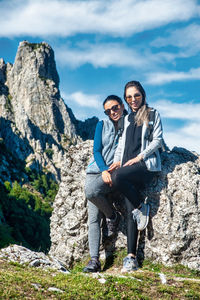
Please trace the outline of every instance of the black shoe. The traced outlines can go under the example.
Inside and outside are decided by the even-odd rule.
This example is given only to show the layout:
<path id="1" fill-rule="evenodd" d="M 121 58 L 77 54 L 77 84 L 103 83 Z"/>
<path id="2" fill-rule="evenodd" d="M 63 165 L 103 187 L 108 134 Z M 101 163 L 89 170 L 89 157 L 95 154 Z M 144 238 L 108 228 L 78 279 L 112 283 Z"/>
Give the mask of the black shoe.
<path id="1" fill-rule="evenodd" d="M 83 272 L 97 272 L 101 271 L 101 265 L 100 261 L 96 258 L 91 258 L 91 259 L 86 267 L 84 267 Z"/>
<path id="2" fill-rule="evenodd" d="M 118 212 L 114 213 L 116 214 L 115 218 L 113 219 L 106 218 L 107 230 L 108 230 L 106 236 L 109 237 L 115 234 L 116 234 L 118 226 L 120 220 L 120 216 Z"/>

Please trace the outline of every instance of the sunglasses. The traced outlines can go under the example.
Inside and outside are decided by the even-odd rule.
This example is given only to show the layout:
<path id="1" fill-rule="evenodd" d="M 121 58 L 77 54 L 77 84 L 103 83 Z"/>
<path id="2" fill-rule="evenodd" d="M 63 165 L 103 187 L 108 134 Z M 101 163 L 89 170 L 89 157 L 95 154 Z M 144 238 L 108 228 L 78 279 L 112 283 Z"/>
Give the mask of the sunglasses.
<path id="1" fill-rule="evenodd" d="M 130 95 L 126 96 L 126 101 L 128 102 L 132 101 L 133 97 L 135 100 L 138 100 L 143 96 L 139 93 L 137 93 L 132 96 Z"/>
<path id="2" fill-rule="evenodd" d="M 109 116 L 111 113 L 111 111 L 117 112 L 120 108 L 119 105 L 115 105 L 113 106 L 109 109 L 105 110 L 104 113 Z"/>

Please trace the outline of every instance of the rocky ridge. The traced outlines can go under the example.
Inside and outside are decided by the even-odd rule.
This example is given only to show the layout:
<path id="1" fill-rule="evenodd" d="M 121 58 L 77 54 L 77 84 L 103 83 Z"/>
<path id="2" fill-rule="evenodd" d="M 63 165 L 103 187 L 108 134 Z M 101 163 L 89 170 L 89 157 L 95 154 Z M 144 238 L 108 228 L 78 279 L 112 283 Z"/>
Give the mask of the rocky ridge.
<path id="1" fill-rule="evenodd" d="M 65 162 L 66 154 L 71 145 L 82 142 L 82 139 L 93 138 L 95 125 L 98 119 L 94 117 L 83 122 L 76 119 L 72 111 L 65 103 L 61 97 L 59 89 L 59 77 L 56 68 L 53 49 L 45 42 L 37 44 L 23 41 L 19 45 L 14 64 L 6 63 L 0 58 L 0 225 L 1 245 L 8 245 L 13 239 L 17 242 L 27 246 L 28 245 L 33 249 L 39 249 L 34 241 L 31 247 L 29 242 L 34 240 L 34 233 L 37 238 L 39 243 L 44 245 L 40 249 L 45 250 L 44 239 L 40 240 L 40 234 L 46 236 L 46 249 L 49 249 L 49 214 L 56 190 L 60 180 L 60 171 L 62 166 Z M 25 217 L 29 225 L 38 228 L 36 224 L 41 221 L 44 226 L 37 234 L 33 229 L 29 234 L 30 227 L 26 232 L 23 225 Z M 14 215 L 18 216 L 19 209 L 21 216 L 15 220 Z M 15 201 L 12 200 L 14 196 Z"/>
<path id="2" fill-rule="evenodd" d="M 15 60 L 14 65 L 8 63 L 6 66 L 2 59 L 0 67 L 1 73 L 0 118 L 1 118 L 0 129 L 1 135 L 7 148 L 11 151 L 13 155 L 26 162 L 26 165 L 38 169 L 46 168 L 59 180 L 59 171 L 64 153 L 62 147 L 67 143 L 75 141 L 76 137 L 75 129 L 69 117 L 66 106 L 60 96 L 58 85 L 59 85 L 59 79 L 55 63 L 53 51 L 49 45 L 45 43 L 37 44 L 31 44 L 25 41 L 20 43 Z M 47 154 L 51 152 L 51 157 Z"/>
<path id="3" fill-rule="evenodd" d="M 83 122 L 76 120 L 71 110 L 64 102 L 60 95 L 59 86 L 59 77 L 56 68 L 53 49 L 47 43 L 33 44 L 23 40 L 19 45 L 14 64 L 6 63 L 0 58 L 0 137 L 3 142 L 12 155 L 25 162 L 27 167 L 35 168 L 37 171 L 45 170 L 51 173 L 58 182 L 60 179 L 60 171 L 66 152 L 70 145 L 82 140 L 81 135 L 85 138 L 92 137 L 92 131 L 89 127 L 94 127 L 97 121 L 94 117 L 91 121 Z M 80 127 L 79 123 L 83 124 Z M 8 174 L 8 180 L 10 179 Z"/>
<path id="4" fill-rule="evenodd" d="M 148 201 L 151 206 L 151 216 L 149 224 L 147 228 L 140 236 L 138 255 L 140 262 L 144 257 L 168 265 L 179 263 L 194 269 L 200 270 L 200 229 L 199 225 L 200 217 L 200 160 L 199 156 L 182 148 L 175 148 L 169 153 L 162 153 L 163 170 L 152 186 L 147 187 L 143 194 L 144 198 L 148 195 Z M 62 170 L 62 179 L 59 190 L 53 205 L 54 209 L 51 219 L 51 239 L 52 243 L 50 251 L 51 255 L 55 256 L 68 266 L 74 261 L 80 260 L 84 255 L 88 255 L 87 220 L 87 202 L 84 195 L 84 190 L 85 170 L 91 153 L 92 145 L 88 141 L 71 148 L 67 156 L 67 163 Z M 126 248 L 126 229 L 125 215 L 122 209 L 122 213 L 120 228 L 118 235 L 113 241 L 105 243 L 101 250 L 101 257 L 105 257 L 114 249 Z"/>

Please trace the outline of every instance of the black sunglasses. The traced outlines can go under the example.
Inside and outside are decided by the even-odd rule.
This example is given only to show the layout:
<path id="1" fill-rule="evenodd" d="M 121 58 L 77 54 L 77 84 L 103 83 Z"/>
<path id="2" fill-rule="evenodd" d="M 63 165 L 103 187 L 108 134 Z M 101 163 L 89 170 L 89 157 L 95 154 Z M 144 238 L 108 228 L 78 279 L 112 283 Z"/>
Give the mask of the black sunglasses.
<path id="1" fill-rule="evenodd" d="M 120 105 L 115 105 L 113 106 L 109 109 L 105 110 L 104 113 L 109 116 L 111 114 L 111 110 L 115 112 L 116 112 L 120 109 L 119 106 Z"/>

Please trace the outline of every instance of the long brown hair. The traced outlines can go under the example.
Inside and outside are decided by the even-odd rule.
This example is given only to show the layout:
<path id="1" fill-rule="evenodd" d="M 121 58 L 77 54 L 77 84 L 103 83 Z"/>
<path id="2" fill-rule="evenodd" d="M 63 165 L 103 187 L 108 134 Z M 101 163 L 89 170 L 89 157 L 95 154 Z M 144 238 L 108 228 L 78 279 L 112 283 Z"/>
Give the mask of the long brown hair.
<path id="1" fill-rule="evenodd" d="M 145 122 L 148 127 L 149 119 L 149 115 L 150 109 L 146 101 L 146 94 L 144 89 L 140 83 L 139 81 L 130 81 L 125 85 L 124 92 L 124 98 L 126 102 L 126 92 L 127 88 L 131 87 L 135 87 L 142 95 L 142 103 L 140 107 L 137 112 L 135 119 L 135 123 L 136 122 L 138 126 L 140 126 Z"/>

